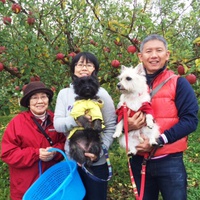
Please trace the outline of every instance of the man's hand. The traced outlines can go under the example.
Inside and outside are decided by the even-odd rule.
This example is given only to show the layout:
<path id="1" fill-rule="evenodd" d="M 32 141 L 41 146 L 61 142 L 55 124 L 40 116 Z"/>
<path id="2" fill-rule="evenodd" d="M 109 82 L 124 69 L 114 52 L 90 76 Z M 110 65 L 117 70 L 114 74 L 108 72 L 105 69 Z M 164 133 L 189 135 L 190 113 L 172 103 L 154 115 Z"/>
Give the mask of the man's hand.
<path id="1" fill-rule="evenodd" d="M 151 151 L 153 147 L 149 144 L 149 139 L 146 137 L 141 135 L 142 139 L 144 140 L 142 144 L 141 142 L 140 144 L 136 146 L 136 148 L 138 152 L 143 152 L 141 153 L 146 152 L 150 152 Z"/>
<path id="2" fill-rule="evenodd" d="M 132 116 L 134 117 L 128 117 L 128 127 L 129 131 L 133 130 L 137 130 L 141 128 L 146 125 L 146 121 L 145 114 L 143 112 L 139 111 L 137 112 Z"/>

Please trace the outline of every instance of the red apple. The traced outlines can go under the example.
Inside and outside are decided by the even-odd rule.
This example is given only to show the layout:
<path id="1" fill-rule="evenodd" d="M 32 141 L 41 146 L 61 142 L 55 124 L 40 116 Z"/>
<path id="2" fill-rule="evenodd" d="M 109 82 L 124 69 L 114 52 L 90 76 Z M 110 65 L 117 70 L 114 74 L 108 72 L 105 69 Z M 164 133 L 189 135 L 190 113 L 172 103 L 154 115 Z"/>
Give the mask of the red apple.
<path id="1" fill-rule="evenodd" d="M 78 47 L 75 48 L 75 53 L 77 53 L 81 52 L 81 49 Z"/>
<path id="2" fill-rule="evenodd" d="M 116 40 L 113 42 L 118 46 L 122 46 L 122 43 Z"/>
<path id="3" fill-rule="evenodd" d="M 106 52 L 110 53 L 110 51 L 111 51 L 109 47 L 105 47 L 103 48 L 104 52 Z"/>
<path id="4" fill-rule="evenodd" d="M 132 54 L 134 54 L 137 50 L 135 46 L 131 45 L 129 47 L 128 45 L 127 52 L 128 52 Z"/>
<path id="5" fill-rule="evenodd" d="M 0 0 L 1 2 L 5 4 L 6 2 L 6 0 Z"/>
<path id="6" fill-rule="evenodd" d="M 118 53 L 117 55 L 121 58 L 122 58 L 122 53 Z"/>
<path id="7" fill-rule="evenodd" d="M 10 17 L 3 17 L 3 23 L 7 25 L 12 23 L 10 22 L 12 21 Z"/>
<path id="8" fill-rule="evenodd" d="M 39 81 L 40 81 L 40 77 L 37 75 L 32 76 L 30 78 L 30 82 Z"/>
<path id="9" fill-rule="evenodd" d="M 0 54 L 2 54 L 6 49 L 6 47 L 4 46 L 0 46 Z"/>
<path id="10" fill-rule="evenodd" d="M 55 46 L 55 50 L 58 50 L 60 48 L 57 46 Z"/>
<path id="11" fill-rule="evenodd" d="M 27 86 L 27 84 L 25 84 L 24 86 L 23 84 L 22 91 L 24 91 Z"/>
<path id="12" fill-rule="evenodd" d="M 132 41 L 134 44 L 140 44 L 140 42 L 137 38 L 133 38 Z"/>
<path id="13" fill-rule="evenodd" d="M 3 63 L 0 63 L 0 70 L 1 72 L 4 68 L 4 67 Z"/>
<path id="14" fill-rule="evenodd" d="M 35 81 L 35 77 L 33 76 L 30 77 L 30 82 L 34 82 Z"/>
<path id="15" fill-rule="evenodd" d="M 93 46 L 98 46 L 98 43 L 93 40 L 90 40 L 90 44 L 95 45 Z"/>
<path id="16" fill-rule="evenodd" d="M 188 74 L 185 78 L 187 79 L 190 84 L 195 84 L 196 82 L 196 76 L 193 74 Z"/>
<path id="17" fill-rule="evenodd" d="M 16 67 L 12 67 L 11 65 L 10 69 L 16 73 L 18 73 L 18 68 Z"/>
<path id="18" fill-rule="evenodd" d="M 19 91 L 20 89 L 20 87 L 19 86 L 15 86 L 15 90 Z"/>
<path id="19" fill-rule="evenodd" d="M 178 74 L 180 75 L 184 75 L 185 74 L 185 70 L 183 66 L 181 65 L 179 65 L 177 69 Z"/>
<path id="20" fill-rule="evenodd" d="M 74 52 L 72 52 L 68 54 L 68 57 L 70 57 L 74 58 L 76 55 L 76 53 Z"/>
<path id="21" fill-rule="evenodd" d="M 91 44 L 95 45 L 95 41 L 94 40 L 90 40 L 90 44 Z"/>
<path id="22" fill-rule="evenodd" d="M 118 68 L 120 66 L 120 62 L 117 60 L 112 60 L 111 64 L 114 68 Z"/>
<path id="23" fill-rule="evenodd" d="M 33 25 L 35 22 L 35 18 L 31 17 L 29 17 L 27 18 L 27 22 L 29 25 Z"/>
<path id="24" fill-rule="evenodd" d="M 33 77 L 35 77 L 35 81 L 40 81 L 40 76 L 36 75 Z"/>
<path id="25" fill-rule="evenodd" d="M 12 5 L 12 11 L 17 14 L 21 11 L 21 6 L 19 4 L 15 3 L 13 4 Z"/>
<path id="26" fill-rule="evenodd" d="M 58 53 L 56 56 L 57 61 L 58 60 L 60 60 L 64 59 L 64 54 L 62 53 Z"/>
<path id="27" fill-rule="evenodd" d="M 57 89 L 53 86 L 52 85 L 51 89 L 54 93 L 56 90 Z"/>

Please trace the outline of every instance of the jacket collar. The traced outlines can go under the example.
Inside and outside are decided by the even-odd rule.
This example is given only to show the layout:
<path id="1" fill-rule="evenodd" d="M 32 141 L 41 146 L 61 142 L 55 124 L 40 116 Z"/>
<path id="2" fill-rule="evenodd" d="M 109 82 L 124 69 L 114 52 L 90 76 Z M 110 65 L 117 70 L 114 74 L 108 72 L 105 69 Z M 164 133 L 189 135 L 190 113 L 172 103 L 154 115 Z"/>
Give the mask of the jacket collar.
<path id="1" fill-rule="evenodd" d="M 149 86 L 152 84 L 154 79 L 161 73 L 166 69 L 166 66 L 162 66 L 164 67 L 160 69 L 153 74 L 147 74 L 146 68 L 145 70 L 147 83 Z"/>

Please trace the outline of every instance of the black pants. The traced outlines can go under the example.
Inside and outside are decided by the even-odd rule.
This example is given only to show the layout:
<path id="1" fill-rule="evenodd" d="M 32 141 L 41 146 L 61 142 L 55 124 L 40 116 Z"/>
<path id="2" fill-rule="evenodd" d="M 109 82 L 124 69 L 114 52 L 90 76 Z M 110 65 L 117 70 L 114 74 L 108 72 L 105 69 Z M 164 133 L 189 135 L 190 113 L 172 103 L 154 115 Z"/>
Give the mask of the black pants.
<path id="1" fill-rule="evenodd" d="M 85 173 L 86 172 L 82 170 L 81 167 L 78 167 L 78 170 L 81 178 L 85 187 L 86 191 L 86 195 L 84 198 L 84 200 L 106 200 L 107 196 L 107 190 L 108 182 L 104 181 L 96 181 L 94 180 Z M 106 180 L 108 177 L 108 167 L 106 162 L 105 164 L 97 166 L 92 166 L 91 169 L 92 173 L 97 177 Z"/>

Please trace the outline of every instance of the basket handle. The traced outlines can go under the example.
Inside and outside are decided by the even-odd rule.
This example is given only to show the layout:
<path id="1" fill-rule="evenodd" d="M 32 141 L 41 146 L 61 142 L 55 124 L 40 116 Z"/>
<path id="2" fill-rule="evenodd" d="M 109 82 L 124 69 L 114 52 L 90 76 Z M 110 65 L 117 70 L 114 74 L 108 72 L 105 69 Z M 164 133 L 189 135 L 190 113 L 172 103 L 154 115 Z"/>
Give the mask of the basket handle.
<path id="1" fill-rule="evenodd" d="M 48 152 L 54 152 L 55 151 L 61 153 L 66 161 L 70 161 L 69 160 L 66 155 L 63 151 L 57 148 L 52 148 L 48 149 Z M 38 164 L 39 166 L 38 165 L 39 169 L 39 176 L 43 175 L 42 174 L 42 160 L 40 160 Z M 73 170 L 71 166 L 69 164 L 70 171 L 72 171 Z"/>
<path id="2" fill-rule="evenodd" d="M 62 154 L 66 162 L 68 161 L 72 162 L 76 162 L 72 160 L 69 160 L 69 159 L 65 153 L 61 150 L 57 148 L 51 148 L 47 150 L 50 152 L 55 152 L 53 151 L 58 152 Z M 71 164 L 70 166 L 68 162 L 69 168 L 71 173 L 73 170 L 71 166 Z"/>
<path id="3" fill-rule="evenodd" d="M 57 148 L 52 148 L 48 149 L 48 152 L 54 152 L 55 151 L 61 153 L 65 159 L 65 160 L 69 160 L 66 155 L 63 151 Z"/>

